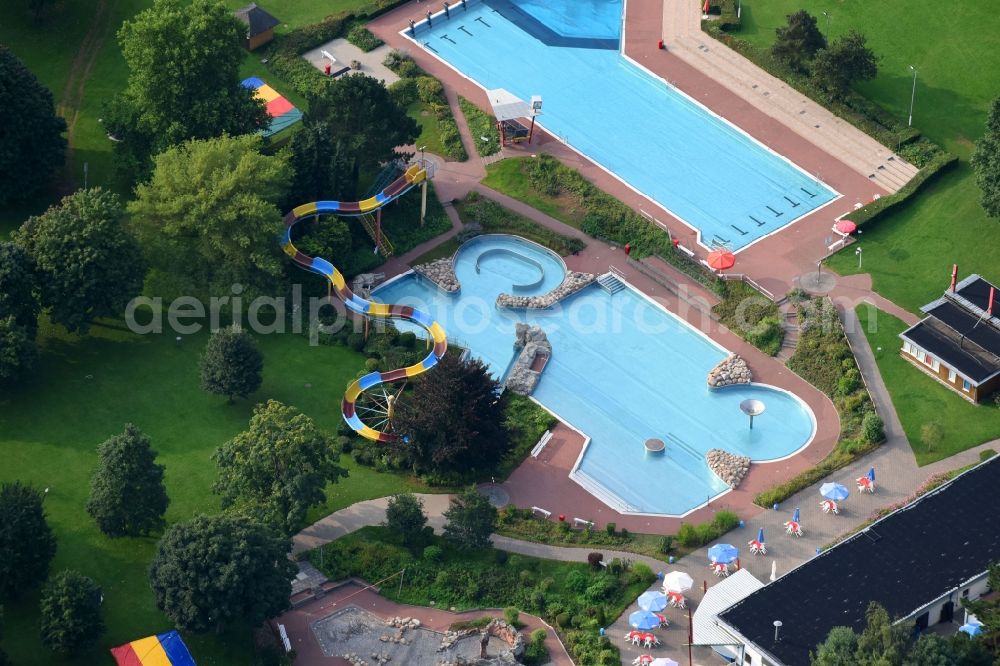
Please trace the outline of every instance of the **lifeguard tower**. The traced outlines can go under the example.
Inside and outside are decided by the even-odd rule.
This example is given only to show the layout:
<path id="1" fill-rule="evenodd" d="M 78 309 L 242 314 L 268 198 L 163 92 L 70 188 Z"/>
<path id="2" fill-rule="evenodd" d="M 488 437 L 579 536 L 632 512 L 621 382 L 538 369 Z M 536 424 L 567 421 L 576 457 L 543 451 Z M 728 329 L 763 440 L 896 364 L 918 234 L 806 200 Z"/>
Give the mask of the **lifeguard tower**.
<path id="1" fill-rule="evenodd" d="M 513 143 L 531 142 L 536 116 L 541 115 L 542 101 L 541 96 L 532 96 L 531 101 L 527 102 L 519 98 L 505 89 L 501 88 L 486 91 L 488 96 L 496 119 L 501 146 L 506 146 L 508 142 Z M 520 119 L 530 119 L 530 124 L 526 127 Z"/>

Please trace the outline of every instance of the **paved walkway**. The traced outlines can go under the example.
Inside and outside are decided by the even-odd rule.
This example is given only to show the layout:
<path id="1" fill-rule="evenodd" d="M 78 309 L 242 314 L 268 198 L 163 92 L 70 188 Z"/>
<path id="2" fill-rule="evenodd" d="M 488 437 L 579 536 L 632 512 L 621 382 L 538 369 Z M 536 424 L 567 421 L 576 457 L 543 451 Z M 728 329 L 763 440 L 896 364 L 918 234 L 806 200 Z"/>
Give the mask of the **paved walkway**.
<path id="1" fill-rule="evenodd" d="M 636 3 L 628 7 L 632 20 L 655 26 L 657 14 L 661 14 L 662 35 L 668 51 L 688 65 L 721 84 L 757 109 L 778 121 L 822 150 L 837 157 L 851 168 L 890 192 L 895 192 L 916 173 L 917 169 L 874 139 L 785 83 L 761 69 L 722 43 L 710 37 L 701 30 L 701 3 L 697 0 L 665 0 L 661 3 L 653 2 Z M 626 53 L 641 59 L 657 49 L 655 44 L 627 40 Z"/>

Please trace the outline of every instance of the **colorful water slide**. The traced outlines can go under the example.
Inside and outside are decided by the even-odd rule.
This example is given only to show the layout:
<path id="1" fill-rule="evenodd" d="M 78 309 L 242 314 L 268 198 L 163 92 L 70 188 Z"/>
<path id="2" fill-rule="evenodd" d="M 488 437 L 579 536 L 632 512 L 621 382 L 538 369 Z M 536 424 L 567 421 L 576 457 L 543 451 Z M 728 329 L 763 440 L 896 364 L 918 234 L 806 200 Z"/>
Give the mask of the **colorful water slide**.
<path id="1" fill-rule="evenodd" d="M 342 401 L 342 414 L 346 423 L 361 436 L 374 441 L 387 442 L 398 441 L 399 435 L 390 431 L 377 429 L 365 424 L 357 412 L 359 395 L 381 384 L 398 381 L 421 374 L 435 366 L 447 351 L 447 339 L 444 329 L 426 313 L 409 306 L 377 303 L 360 297 L 349 288 L 342 273 L 328 261 L 319 257 L 309 257 L 297 249 L 291 241 L 292 229 L 298 222 L 315 215 L 326 214 L 353 216 L 374 211 L 401 196 L 428 177 L 426 169 L 420 163 L 409 166 L 402 176 L 391 183 L 382 191 L 370 198 L 360 202 L 319 201 L 298 206 L 284 217 L 285 229 L 280 238 L 281 247 L 299 266 L 321 275 L 331 283 L 334 292 L 349 310 L 367 317 L 401 319 L 413 322 L 425 329 L 433 343 L 432 349 L 424 359 L 414 365 L 384 372 L 371 372 L 354 381 L 348 386 Z M 391 412 L 391 400 L 386 408 Z"/>

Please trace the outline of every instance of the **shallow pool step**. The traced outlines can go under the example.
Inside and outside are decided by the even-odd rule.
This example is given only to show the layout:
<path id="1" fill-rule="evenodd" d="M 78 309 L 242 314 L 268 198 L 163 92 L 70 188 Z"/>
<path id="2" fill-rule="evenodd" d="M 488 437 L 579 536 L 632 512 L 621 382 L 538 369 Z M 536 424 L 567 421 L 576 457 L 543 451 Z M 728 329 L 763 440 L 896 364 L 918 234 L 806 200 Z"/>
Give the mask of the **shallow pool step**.
<path id="1" fill-rule="evenodd" d="M 606 273 L 598 277 L 597 282 L 602 288 L 610 294 L 614 294 L 624 289 L 625 285 L 624 283 L 611 273 Z"/>

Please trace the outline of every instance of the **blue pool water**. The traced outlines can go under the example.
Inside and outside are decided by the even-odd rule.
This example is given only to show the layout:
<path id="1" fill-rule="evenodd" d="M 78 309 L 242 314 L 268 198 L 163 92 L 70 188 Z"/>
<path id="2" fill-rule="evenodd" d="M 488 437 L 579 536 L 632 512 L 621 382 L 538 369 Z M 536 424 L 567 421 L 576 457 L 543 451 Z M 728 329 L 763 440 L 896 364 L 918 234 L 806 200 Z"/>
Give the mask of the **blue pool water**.
<path id="1" fill-rule="evenodd" d="M 459 295 L 446 295 L 420 276 L 406 275 L 376 290 L 376 300 L 418 306 L 442 324 L 452 342 L 467 347 L 499 377 L 504 376 L 514 357 L 514 324 L 523 320 L 544 327 L 554 350 L 533 396 L 543 405 L 592 438 L 576 473 L 587 485 L 599 487 L 598 496 L 612 496 L 613 507 L 642 513 L 683 515 L 727 488 L 708 468 L 703 457 L 710 448 L 719 448 L 760 461 L 788 456 L 810 440 L 814 430 L 812 414 L 801 401 L 787 393 L 764 386 L 746 386 L 710 391 L 705 384 L 708 371 L 727 355 L 722 348 L 629 288 L 612 295 L 593 284 L 550 310 L 530 313 L 496 309 L 496 296 L 542 278 L 536 287 L 517 294 L 547 293 L 562 281 L 565 268 L 560 258 L 533 243 L 505 236 L 482 236 L 463 245 L 454 261 L 461 288 Z M 738 404 L 747 397 L 762 400 L 767 408 L 751 432 Z M 653 437 L 665 439 L 667 453 L 646 455 L 643 442 Z"/>
<path id="2" fill-rule="evenodd" d="M 523 99 L 541 94 L 544 114 L 538 121 L 554 134 L 699 231 L 702 245 L 723 242 L 736 251 L 835 198 L 836 194 L 829 188 L 619 54 L 622 0 L 472 0 L 465 10 L 453 6 L 450 19 L 435 17 L 431 28 L 417 26 L 416 42 L 486 89 L 504 88 Z"/>

